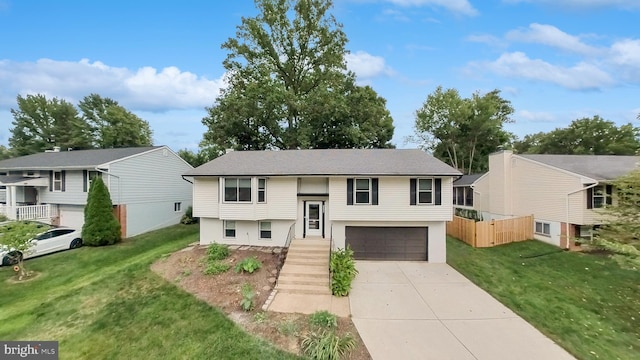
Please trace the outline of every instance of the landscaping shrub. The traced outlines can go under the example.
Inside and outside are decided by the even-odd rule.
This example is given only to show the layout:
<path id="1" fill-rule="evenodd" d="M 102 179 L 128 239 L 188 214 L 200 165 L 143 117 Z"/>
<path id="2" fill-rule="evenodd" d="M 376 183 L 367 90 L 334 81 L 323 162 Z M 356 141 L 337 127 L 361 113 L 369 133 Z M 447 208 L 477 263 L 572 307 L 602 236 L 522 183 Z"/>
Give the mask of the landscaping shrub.
<path id="1" fill-rule="evenodd" d="M 355 262 L 353 258 L 353 252 L 347 245 L 347 248 L 338 250 L 333 252 L 330 260 L 331 282 L 331 289 L 334 296 L 347 296 L 351 289 L 351 285 L 353 280 L 358 273 L 355 267 Z"/>
<path id="2" fill-rule="evenodd" d="M 281 322 L 277 325 L 277 330 L 282 334 L 289 337 L 294 336 L 298 336 L 299 332 L 298 324 L 294 320 L 288 319 L 290 320 L 285 320 Z"/>
<path id="3" fill-rule="evenodd" d="M 255 256 L 253 257 L 249 257 L 245 258 L 236 264 L 235 269 L 236 273 L 244 272 L 251 273 L 252 273 L 258 270 L 262 265 L 260 261 Z"/>
<path id="4" fill-rule="evenodd" d="M 229 270 L 230 269 L 230 265 L 229 264 L 218 261 L 212 261 L 207 264 L 207 267 L 204 272 L 205 275 L 217 275 L 225 272 Z"/>
<path id="5" fill-rule="evenodd" d="M 88 193 L 87 202 L 84 212 L 84 218 L 85 222 L 82 229 L 83 244 L 91 246 L 99 246 L 115 244 L 121 240 L 121 227 L 114 213 L 109 191 L 100 177 L 96 177 L 91 181 L 91 185 Z"/>
<path id="6" fill-rule="evenodd" d="M 338 324 L 336 315 L 333 314 L 325 310 L 317 311 L 310 315 L 309 320 L 310 324 L 315 327 L 320 328 L 335 329 Z"/>
<path id="7" fill-rule="evenodd" d="M 5 215 L 1 214 L 0 215 L 0 222 L 3 222 L 8 220 L 8 219 Z"/>
<path id="8" fill-rule="evenodd" d="M 186 210 L 184 215 L 183 215 L 181 219 L 181 223 L 187 225 L 194 224 L 198 223 L 199 219 L 200 218 L 194 217 L 193 216 L 193 210 L 192 206 L 189 206 Z"/>
<path id="9" fill-rule="evenodd" d="M 229 249 L 228 245 L 221 244 L 215 243 L 213 243 L 209 245 L 207 252 L 207 257 L 208 261 L 213 261 L 226 259 L 229 255 Z"/>
<path id="10" fill-rule="evenodd" d="M 303 337 L 301 344 L 302 349 L 304 354 L 312 359 L 324 360 L 327 359 L 340 359 L 346 355 L 355 348 L 356 344 L 355 339 L 352 335 L 348 333 L 341 337 L 332 330 L 324 330 L 319 332 L 311 332 Z"/>
<path id="11" fill-rule="evenodd" d="M 243 297 L 240 302 L 240 304 L 241 308 L 245 311 L 251 311 L 254 307 L 254 298 L 256 294 L 252 287 L 249 283 L 245 283 L 242 285 L 241 292 Z"/>

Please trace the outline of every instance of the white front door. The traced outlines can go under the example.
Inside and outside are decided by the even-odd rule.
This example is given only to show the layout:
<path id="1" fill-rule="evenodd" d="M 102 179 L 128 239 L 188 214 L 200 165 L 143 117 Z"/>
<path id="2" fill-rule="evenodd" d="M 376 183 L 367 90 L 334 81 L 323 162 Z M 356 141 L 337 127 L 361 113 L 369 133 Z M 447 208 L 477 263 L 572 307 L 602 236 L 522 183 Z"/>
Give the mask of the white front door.
<path id="1" fill-rule="evenodd" d="M 306 236 L 322 236 L 323 222 L 323 205 L 321 201 L 306 201 L 306 213 L 305 230 Z"/>

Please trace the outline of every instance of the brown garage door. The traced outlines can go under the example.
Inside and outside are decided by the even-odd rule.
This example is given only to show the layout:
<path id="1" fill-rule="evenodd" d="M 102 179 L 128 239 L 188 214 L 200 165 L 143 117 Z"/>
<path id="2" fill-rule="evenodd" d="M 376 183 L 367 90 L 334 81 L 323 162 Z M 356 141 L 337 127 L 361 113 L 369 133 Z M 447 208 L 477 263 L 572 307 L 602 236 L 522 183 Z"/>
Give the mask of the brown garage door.
<path id="1" fill-rule="evenodd" d="M 428 231 L 428 227 L 355 227 L 347 226 L 345 230 L 346 245 L 349 245 L 354 252 L 354 258 L 364 260 L 413 260 L 422 261 L 427 260 L 427 253 Z"/>

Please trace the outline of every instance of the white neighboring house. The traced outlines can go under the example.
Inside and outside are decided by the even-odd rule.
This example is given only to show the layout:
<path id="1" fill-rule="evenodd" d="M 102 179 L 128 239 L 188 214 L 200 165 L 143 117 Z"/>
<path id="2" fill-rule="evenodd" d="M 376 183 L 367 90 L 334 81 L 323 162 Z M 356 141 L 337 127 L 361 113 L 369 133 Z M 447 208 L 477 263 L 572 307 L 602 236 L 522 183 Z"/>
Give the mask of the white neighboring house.
<path id="1" fill-rule="evenodd" d="M 200 217 L 200 243 L 205 244 L 214 242 L 239 245 L 286 246 L 291 238 L 330 238 L 335 249 L 350 245 L 358 259 L 423 260 L 439 263 L 446 262 L 446 222 L 452 220 L 452 182 L 461 172 L 420 150 L 372 149 L 336 150 L 232 151 L 184 174 L 193 179 L 194 216 Z"/>
<path id="2" fill-rule="evenodd" d="M 0 200 L 4 203 L 0 209 L 11 219 L 26 220 L 36 220 L 74 228 L 81 229 L 84 222 L 84 210 L 91 181 L 96 176 L 101 177 L 109 189 L 115 212 L 121 224 L 123 237 L 129 237 L 178 223 L 185 211 L 192 203 L 192 185 L 180 176 L 194 168 L 165 146 L 63 151 L 58 148 L 54 150 L 0 161 L 0 184 L 4 189 L 0 190 Z"/>
<path id="3" fill-rule="evenodd" d="M 466 185 L 473 190 L 473 208 L 482 214 L 484 220 L 534 215 L 534 235 L 536 239 L 565 248 L 573 247 L 577 244 L 566 240 L 576 237 L 590 237 L 593 229 L 601 223 L 601 216 L 596 209 L 615 202 L 615 188 L 611 185 L 611 181 L 631 171 L 639 165 L 640 157 L 634 156 L 599 155 L 588 155 L 514 154 L 510 151 L 502 151 L 489 155 L 489 171 Z M 459 182 L 460 187 L 465 182 Z"/>

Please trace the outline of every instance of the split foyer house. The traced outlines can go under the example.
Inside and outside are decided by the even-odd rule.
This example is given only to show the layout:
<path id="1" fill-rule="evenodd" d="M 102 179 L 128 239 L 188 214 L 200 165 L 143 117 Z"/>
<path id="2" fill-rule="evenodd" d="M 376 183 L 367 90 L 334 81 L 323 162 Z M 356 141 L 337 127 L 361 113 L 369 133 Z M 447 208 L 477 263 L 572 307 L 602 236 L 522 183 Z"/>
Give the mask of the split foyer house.
<path id="1" fill-rule="evenodd" d="M 534 215 L 534 235 L 536 239 L 562 247 L 573 247 L 572 241 L 566 241 L 576 237 L 590 237 L 593 229 L 602 222 L 602 216 L 597 209 L 616 202 L 616 191 L 611 182 L 637 167 L 640 160 L 638 156 L 589 155 L 514 154 L 510 151 L 503 151 L 489 155 L 489 172 L 475 178 L 462 179 L 453 186 L 457 188 L 473 189 L 473 201 L 472 208 L 480 212 L 485 220 Z M 463 207 L 469 207 L 469 203 L 465 202 Z M 458 201 L 458 206 L 463 204 Z"/>
<path id="2" fill-rule="evenodd" d="M 200 243 L 205 244 L 215 242 L 229 244 L 267 246 L 286 246 L 292 238 L 324 238 L 332 242 L 334 248 L 344 248 L 347 244 L 354 250 L 356 259 L 426 260 L 433 262 L 446 262 L 445 242 L 446 222 L 452 220 L 452 183 L 460 172 L 420 150 L 374 149 L 345 149 L 334 150 L 232 151 L 184 174 L 193 180 L 194 215 L 200 218 Z"/>
<path id="3" fill-rule="evenodd" d="M 0 161 L 0 211 L 10 219 L 25 220 L 36 220 L 81 229 L 84 222 L 84 209 L 92 179 L 100 176 L 109 189 L 115 212 L 122 226 L 123 236 L 128 237 L 178 223 L 192 201 L 192 186 L 180 176 L 193 168 L 166 146 L 64 151 L 59 149 Z"/>

